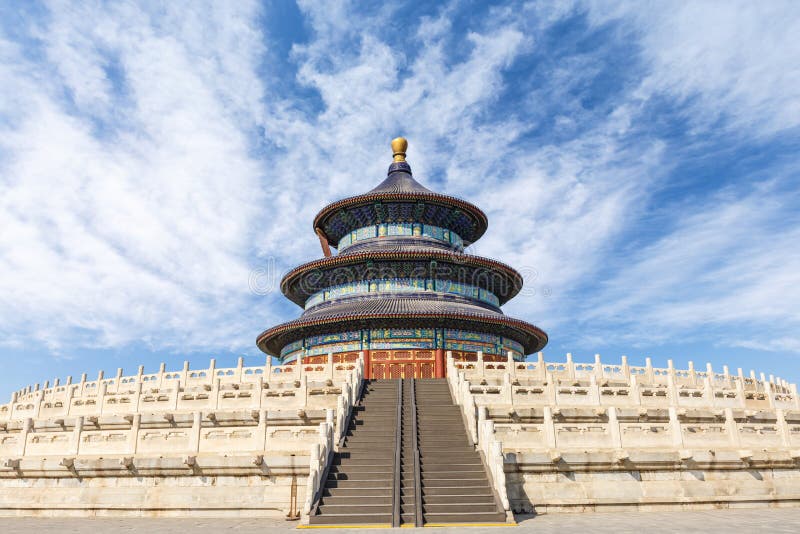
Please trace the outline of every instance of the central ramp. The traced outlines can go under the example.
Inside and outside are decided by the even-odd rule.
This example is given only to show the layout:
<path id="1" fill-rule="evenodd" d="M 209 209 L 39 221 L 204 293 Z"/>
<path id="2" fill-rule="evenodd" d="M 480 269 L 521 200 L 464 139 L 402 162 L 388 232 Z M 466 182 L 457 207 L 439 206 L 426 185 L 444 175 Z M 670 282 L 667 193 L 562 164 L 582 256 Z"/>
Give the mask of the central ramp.
<path id="1" fill-rule="evenodd" d="M 348 430 L 339 450 L 335 455 L 319 501 L 312 509 L 309 519 L 310 526 L 338 525 L 415 526 L 450 524 L 506 524 L 506 515 L 494 491 L 481 457 L 468 437 L 459 408 L 452 400 L 447 382 L 443 379 L 368 380 L 358 405 L 354 407 Z"/>

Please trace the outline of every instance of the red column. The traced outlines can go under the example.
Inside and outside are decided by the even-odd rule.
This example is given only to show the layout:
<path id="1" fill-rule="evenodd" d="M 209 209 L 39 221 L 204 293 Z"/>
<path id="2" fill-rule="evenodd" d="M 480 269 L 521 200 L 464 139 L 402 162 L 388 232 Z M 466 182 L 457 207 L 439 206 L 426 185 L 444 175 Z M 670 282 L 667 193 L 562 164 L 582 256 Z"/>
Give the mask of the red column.
<path id="1" fill-rule="evenodd" d="M 364 379 L 371 379 L 370 352 L 369 348 L 363 351 L 364 355 Z"/>
<path id="2" fill-rule="evenodd" d="M 437 348 L 435 354 L 435 365 L 434 374 L 435 378 L 445 378 L 444 348 Z"/>

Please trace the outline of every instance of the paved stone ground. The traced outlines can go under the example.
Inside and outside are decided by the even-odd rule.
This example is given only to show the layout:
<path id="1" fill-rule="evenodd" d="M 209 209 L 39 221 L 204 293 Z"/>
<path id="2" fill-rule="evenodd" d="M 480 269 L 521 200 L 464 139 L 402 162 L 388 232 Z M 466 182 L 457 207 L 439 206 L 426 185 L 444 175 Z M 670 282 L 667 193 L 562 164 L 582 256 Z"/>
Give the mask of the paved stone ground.
<path id="1" fill-rule="evenodd" d="M 794 509 L 755 509 L 626 513 L 554 514 L 522 519 L 518 527 L 439 528 L 435 530 L 425 529 L 429 533 L 454 534 L 464 532 L 471 534 L 505 534 L 529 532 L 539 534 L 577 532 L 586 534 L 595 533 L 676 533 L 697 532 L 728 533 L 733 529 L 746 533 L 762 530 L 772 533 L 800 533 L 800 508 Z M 139 533 L 145 534 L 192 533 L 208 534 L 234 530 L 242 534 L 253 534 L 267 532 L 314 532 L 314 530 L 295 530 L 297 523 L 271 519 L 131 519 L 97 518 L 93 519 L 55 518 L 0 518 L 0 531 L 4 534 L 101 534 L 112 531 L 116 534 Z M 372 532 L 388 532 L 384 529 L 341 529 L 334 532 L 365 534 Z M 423 529 L 402 529 L 402 533 L 418 531 Z"/>

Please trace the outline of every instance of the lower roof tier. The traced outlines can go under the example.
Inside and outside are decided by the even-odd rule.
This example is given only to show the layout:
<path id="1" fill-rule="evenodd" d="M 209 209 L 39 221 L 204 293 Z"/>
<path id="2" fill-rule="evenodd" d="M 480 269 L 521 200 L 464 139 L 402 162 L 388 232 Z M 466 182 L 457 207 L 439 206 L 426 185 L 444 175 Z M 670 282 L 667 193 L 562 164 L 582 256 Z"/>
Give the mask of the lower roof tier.
<path id="1" fill-rule="evenodd" d="M 513 339 L 521 345 L 526 355 L 540 350 L 547 344 L 548 338 L 546 333 L 532 324 L 506 316 L 501 312 L 456 298 L 421 299 L 416 297 L 398 295 L 392 298 L 346 299 L 310 310 L 298 319 L 276 326 L 265 331 L 257 338 L 257 346 L 267 354 L 279 356 L 284 346 L 310 335 L 332 333 L 363 328 L 446 328 L 463 329 L 491 333 Z"/>

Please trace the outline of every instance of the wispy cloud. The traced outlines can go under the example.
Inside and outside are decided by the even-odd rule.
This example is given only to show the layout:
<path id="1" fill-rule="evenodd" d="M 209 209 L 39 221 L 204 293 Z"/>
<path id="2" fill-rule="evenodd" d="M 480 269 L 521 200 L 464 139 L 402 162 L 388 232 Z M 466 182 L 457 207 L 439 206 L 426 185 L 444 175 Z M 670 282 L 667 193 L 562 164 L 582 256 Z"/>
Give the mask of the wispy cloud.
<path id="1" fill-rule="evenodd" d="M 255 13 L 219 14 L 222 26 L 182 10 L 159 12 L 159 19 L 130 5 L 108 6 L 57 4 L 44 20 L 31 22 L 26 42 L 5 42 L 0 83 L 14 100 L 3 110 L 0 197 L 0 294 L 0 328 L 6 342 L 43 342 L 52 349 L 80 346 L 118 346 L 145 339 L 156 346 L 240 345 L 233 336 L 246 334 L 235 326 L 246 292 L 249 244 L 264 196 L 260 186 L 261 165 L 250 153 L 252 144 L 245 134 L 255 123 L 261 85 L 254 72 L 256 59 L 244 57 L 240 49 L 258 49 L 257 31 L 246 32 Z M 43 54 L 27 54 L 28 47 Z"/>
<path id="2" fill-rule="evenodd" d="M 763 184 L 744 196 L 740 191 L 721 191 L 708 202 L 686 209 L 674 228 L 667 235 L 628 257 L 618 259 L 618 269 L 612 278 L 603 282 L 600 290 L 584 313 L 585 318 L 629 326 L 626 337 L 637 336 L 640 342 L 648 340 L 662 341 L 676 333 L 719 340 L 732 346 L 754 346 L 757 339 L 768 349 L 786 350 L 797 346 L 800 336 L 795 335 L 800 325 L 800 253 L 794 245 L 800 238 L 800 218 L 796 210 L 800 196 L 797 191 L 774 191 L 775 184 Z M 783 341 L 774 344 L 776 334 Z"/>
<path id="3" fill-rule="evenodd" d="M 309 222 L 324 203 L 368 189 L 381 180 L 388 163 L 387 140 L 399 133 L 411 138 L 410 161 L 419 180 L 435 189 L 468 198 L 489 212 L 490 230 L 474 251 L 517 265 L 528 277 L 528 291 L 510 304 L 507 312 L 538 322 L 559 345 L 606 343 L 610 331 L 623 343 L 653 345 L 676 339 L 798 353 L 797 221 L 798 170 L 791 157 L 800 143 L 799 17 L 791 3 L 688 3 L 651 5 L 578 2 L 571 4 L 512 3 L 486 8 L 452 2 L 437 7 L 300 2 L 294 27 L 275 20 L 277 7 L 252 3 L 135 5 L 86 2 L 46 4 L 21 15 L 7 5 L 0 41 L 0 343 L 27 348 L 43 343 L 53 351 L 146 344 L 154 350 L 252 350 L 256 332 L 297 312 L 277 292 L 258 298 L 247 288 L 250 271 L 273 257 L 279 272 L 320 254 Z"/>
<path id="4" fill-rule="evenodd" d="M 635 37 L 649 71 L 643 78 L 637 95 L 645 99 L 661 94 L 677 99 L 681 105 L 680 112 L 687 116 L 700 133 L 716 127 L 743 129 L 743 136 L 767 135 L 800 125 L 800 68 L 796 59 L 800 53 L 800 43 L 795 37 L 800 31 L 800 19 L 793 1 L 773 1 L 761 4 L 737 0 L 728 2 L 701 1 L 693 2 L 653 3 L 644 10 L 638 2 L 623 2 L 612 8 L 606 2 L 592 3 L 591 18 L 597 25 L 617 20 Z"/>

